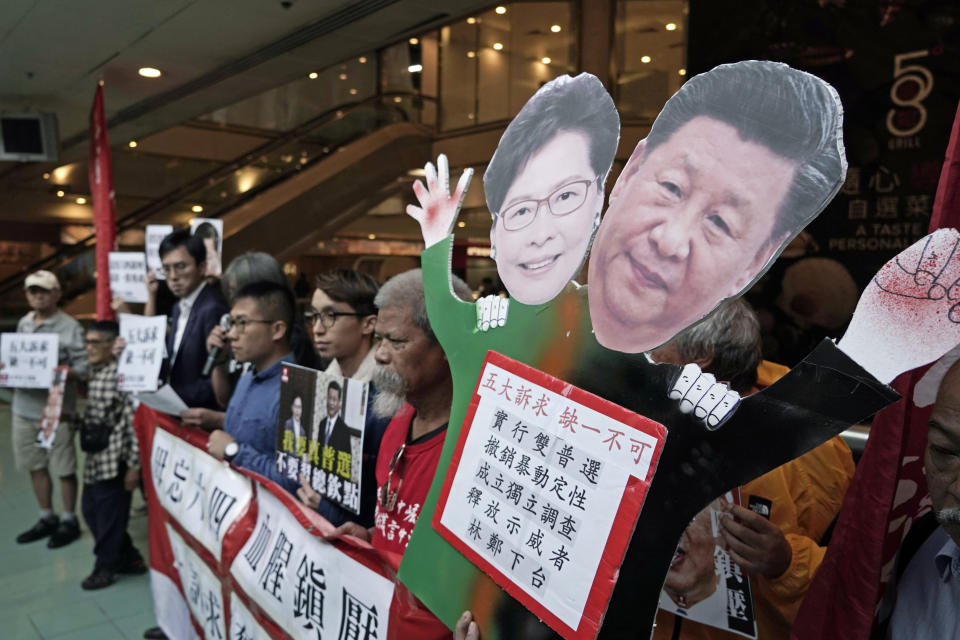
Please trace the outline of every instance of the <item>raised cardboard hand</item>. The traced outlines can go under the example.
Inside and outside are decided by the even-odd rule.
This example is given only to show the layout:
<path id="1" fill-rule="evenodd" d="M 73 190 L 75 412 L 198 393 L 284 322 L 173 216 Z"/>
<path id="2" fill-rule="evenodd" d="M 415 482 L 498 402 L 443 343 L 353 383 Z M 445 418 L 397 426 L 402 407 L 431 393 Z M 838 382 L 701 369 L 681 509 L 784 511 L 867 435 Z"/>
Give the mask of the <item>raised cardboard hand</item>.
<path id="1" fill-rule="evenodd" d="M 442 240 L 451 233 L 473 174 L 473 168 L 465 169 L 453 194 L 449 190 L 449 171 L 448 160 L 444 154 L 439 154 L 436 167 L 428 162 L 425 166 L 426 188 L 421 180 L 414 182 L 413 189 L 420 206 L 407 205 L 406 212 L 420 224 L 423 239 L 427 248 Z"/>
<path id="2" fill-rule="evenodd" d="M 960 232 L 954 229 L 940 229 L 912 245 L 887 263 L 874 277 L 861 296 L 849 328 L 837 346 L 881 382 L 889 383 L 902 373 L 936 360 L 960 342 Z"/>

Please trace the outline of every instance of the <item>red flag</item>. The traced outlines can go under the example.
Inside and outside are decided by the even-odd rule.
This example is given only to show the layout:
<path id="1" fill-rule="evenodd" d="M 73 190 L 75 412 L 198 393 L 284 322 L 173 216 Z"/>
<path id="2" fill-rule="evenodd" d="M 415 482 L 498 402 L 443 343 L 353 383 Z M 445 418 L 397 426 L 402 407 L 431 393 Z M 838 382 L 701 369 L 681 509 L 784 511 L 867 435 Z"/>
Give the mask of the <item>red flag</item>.
<path id="1" fill-rule="evenodd" d="M 96 270 L 98 274 L 96 288 L 96 315 L 98 320 L 114 320 L 116 316 L 110 305 L 111 298 L 108 254 L 116 248 L 116 236 L 115 196 L 113 187 L 111 161 L 103 97 L 103 86 L 101 81 L 97 87 L 90 117 L 89 181 L 94 212 L 94 226 L 97 239 L 96 246 Z"/>
<path id="2" fill-rule="evenodd" d="M 865 640 L 869 637 L 883 585 L 889 577 L 899 547 L 913 522 L 930 509 L 923 467 L 927 423 L 933 406 L 919 407 L 914 404 L 914 388 L 929 366 L 901 375 L 892 385 L 903 397 L 901 401 L 879 413 L 872 423 L 870 437 L 847 495 L 825 557 L 797 615 L 791 634 L 791 640 Z M 931 216 L 930 232 L 947 227 L 960 228 L 960 111 L 958 107 Z"/>

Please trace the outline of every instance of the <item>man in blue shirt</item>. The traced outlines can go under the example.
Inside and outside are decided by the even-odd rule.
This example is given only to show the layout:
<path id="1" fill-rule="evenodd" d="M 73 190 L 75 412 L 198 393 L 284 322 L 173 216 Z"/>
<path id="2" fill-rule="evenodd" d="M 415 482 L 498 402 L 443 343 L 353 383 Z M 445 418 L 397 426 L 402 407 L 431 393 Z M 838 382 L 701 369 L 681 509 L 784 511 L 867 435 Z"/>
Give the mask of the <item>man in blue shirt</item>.
<path id="1" fill-rule="evenodd" d="M 298 484 L 276 471 L 275 458 L 282 361 L 295 362 L 289 343 L 289 334 L 294 321 L 295 305 L 293 296 L 288 287 L 272 282 L 261 281 L 245 285 L 235 295 L 229 321 L 230 329 L 225 335 L 238 362 L 250 362 L 253 367 L 240 378 L 227 407 L 223 430 L 213 430 L 208 441 L 208 450 L 212 455 L 269 478 L 292 493 L 296 491 Z"/>

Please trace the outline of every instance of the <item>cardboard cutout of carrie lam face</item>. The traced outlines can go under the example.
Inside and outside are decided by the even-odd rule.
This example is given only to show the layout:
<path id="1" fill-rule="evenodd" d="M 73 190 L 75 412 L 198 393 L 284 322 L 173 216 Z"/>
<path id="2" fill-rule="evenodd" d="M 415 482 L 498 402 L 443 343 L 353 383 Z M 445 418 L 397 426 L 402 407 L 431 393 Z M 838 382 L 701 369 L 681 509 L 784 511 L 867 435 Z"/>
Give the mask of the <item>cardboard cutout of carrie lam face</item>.
<path id="1" fill-rule="evenodd" d="M 609 205 L 597 235 L 589 266 L 589 306 L 596 337 L 603 346 L 629 353 L 641 353 L 666 343 L 678 332 L 702 319 L 721 302 L 746 290 L 769 266 L 788 242 L 831 201 L 843 182 L 847 168 L 842 137 L 842 108 L 836 91 L 823 80 L 780 63 L 747 61 L 720 66 L 691 79 L 666 103 L 647 136 L 637 146 L 611 192 Z"/>
<path id="2" fill-rule="evenodd" d="M 615 154 L 619 138 L 619 118 L 612 100 L 600 81 L 590 74 L 583 73 L 575 77 L 559 76 L 539 89 L 508 126 L 484 174 L 484 189 L 488 207 L 492 214 L 491 244 L 501 280 L 514 299 L 525 304 L 541 304 L 553 299 L 580 270 L 597 227 L 604 200 L 604 184 Z"/>

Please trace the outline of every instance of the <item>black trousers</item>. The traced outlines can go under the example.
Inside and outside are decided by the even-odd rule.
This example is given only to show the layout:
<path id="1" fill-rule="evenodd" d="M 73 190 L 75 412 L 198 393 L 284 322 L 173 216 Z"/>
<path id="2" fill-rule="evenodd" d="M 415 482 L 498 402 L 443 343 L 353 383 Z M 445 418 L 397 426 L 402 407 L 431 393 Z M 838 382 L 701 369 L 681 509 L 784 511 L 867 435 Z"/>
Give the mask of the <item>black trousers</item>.
<path id="1" fill-rule="evenodd" d="M 94 552 L 96 556 L 95 569 L 118 570 L 141 558 L 139 551 L 135 548 L 127 531 L 132 494 L 124 489 L 122 474 L 113 479 L 84 485 L 82 500 L 82 510 L 84 518 L 95 539 Z"/>

